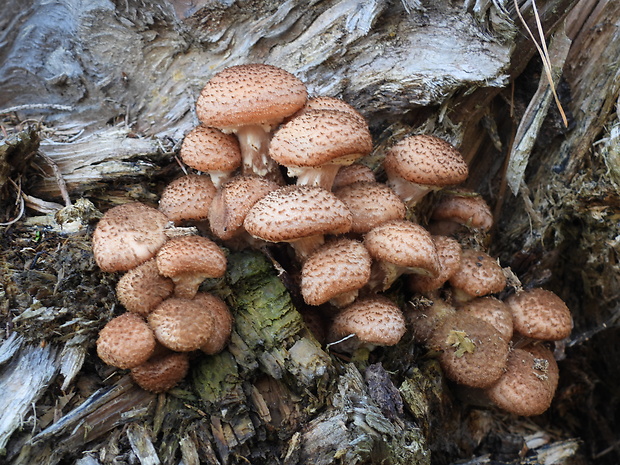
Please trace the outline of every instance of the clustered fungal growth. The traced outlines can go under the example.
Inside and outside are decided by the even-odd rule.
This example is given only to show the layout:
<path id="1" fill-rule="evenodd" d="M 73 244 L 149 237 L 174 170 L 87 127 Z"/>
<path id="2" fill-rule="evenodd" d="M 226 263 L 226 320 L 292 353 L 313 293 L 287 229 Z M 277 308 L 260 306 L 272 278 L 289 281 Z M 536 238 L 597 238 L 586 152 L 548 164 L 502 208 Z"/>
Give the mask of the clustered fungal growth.
<path id="1" fill-rule="evenodd" d="M 468 178 L 468 166 L 457 149 L 437 136 L 421 134 L 405 137 L 386 152 L 381 170 L 388 176 L 385 183 L 377 181 L 374 171 L 358 161 L 373 150 L 371 133 L 363 116 L 347 103 L 331 97 L 308 98 L 305 84 L 288 72 L 270 65 L 252 64 L 229 67 L 214 76 L 203 88 L 195 107 L 200 124 L 185 136 L 179 155 L 191 172 L 171 182 L 162 194 L 158 209 L 137 202 L 112 208 L 102 218 L 93 237 L 94 258 L 103 271 L 125 271 L 118 284 L 118 299 L 128 312 L 110 321 L 99 334 L 98 353 L 104 362 L 130 371 L 134 380 L 145 389 L 158 392 L 172 388 L 188 372 L 190 351 L 214 354 L 224 349 L 233 327 L 233 317 L 224 301 L 199 289 L 205 278 L 224 276 L 227 258 L 220 245 L 233 249 L 249 247 L 263 248 L 277 242 L 291 252 L 288 256 L 305 306 L 299 309 L 321 342 L 328 342 L 333 351 L 351 352 L 398 344 L 406 333 L 436 353 L 446 376 L 458 384 L 481 390 L 498 407 L 520 415 L 537 415 L 549 407 L 557 385 L 558 368 L 546 343 L 567 338 L 573 325 L 569 309 L 553 292 L 537 289 L 513 291 L 507 284 L 507 271 L 480 246 L 494 223 L 490 208 L 479 194 L 459 186 Z M 424 195 L 437 192 L 426 225 L 409 219 Z M 385 295 L 398 280 L 412 299 L 404 311 Z M 196 225 L 201 234 L 174 236 L 171 227 Z"/>

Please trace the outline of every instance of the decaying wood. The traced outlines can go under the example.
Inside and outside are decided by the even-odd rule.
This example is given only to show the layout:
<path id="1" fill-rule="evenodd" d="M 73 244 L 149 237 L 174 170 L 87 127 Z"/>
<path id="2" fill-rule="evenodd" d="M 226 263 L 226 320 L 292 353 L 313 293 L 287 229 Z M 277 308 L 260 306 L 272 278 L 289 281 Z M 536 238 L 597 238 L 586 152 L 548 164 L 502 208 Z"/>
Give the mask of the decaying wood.
<path id="1" fill-rule="evenodd" d="M 570 119 L 570 128 L 559 126 L 554 103 L 545 101 L 548 111 L 531 110 L 547 90 L 535 58 L 535 48 L 519 22 L 512 1 L 441 2 L 419 1 L 188 1 L 184 0 L 59 2 L 9 0 L 0 12 L 0 66 L 2 129 L 8 136 L 0 141 L 0 247 L 0 392 L 7 393 L 0 414 L 0 448 L 6 463 L 182 463 L 188 464 L 287 463 L 450 463 L 469 458 L 471 463 L 587 463 L 620 457 L 613 407 L 620 399 L 607 380 L 618 378 L 617 328 L 620 303 L 617 218 L 620 207 L 619 102 L 620 4 L 603 0 L 540 0 L 536 2 L 546 36 L 569 46 L 558 87 Z M 565 298 L 573 312 L 577 328 L 565 348 L 557 346 L 563 380 L 550 414 L 531 421 L 511 418 L 486 408 L 463 408 L 462 393 L 447 385 L 433 360 L 423 357 L 411 340 L 372 355 L 372 363 L 342 360 L 320 346 L 304 327 L 296 298 L 269 260 L 258 253 L 232 253 L 227 277 L 203 285 L 228 301 L 235 315 L 235 329 L 226 351 L 211 357 L 195 357 L 189 378 L 169 394 L 154 396 L 134 387 L 126 375 L 103 366 L 92 350 L 97 331 L 117 312 L 113 289 L 118 276 L 101 273 L 93 263 L 89 234 L 102 209 L 131 198 L 155 204 L 163 185 L 181 172 L 174 156 L 184 135 L 197 123 L 193 107 L 197 93 L 210 76 L 229 65 L 258 61 L 280 66 L 300 76 L 312 94 L 342 96 L 367 117 L 378 147 L 366 163 L 376 167 L 388 145 L 412 132 L 433 132 L 459 145 L 471 167 L 469 186 L 483 193 L 498 215 L 491 249 L 527 286 L 544 284 Z M 528 120 L 532 144 L 522 149 L 521 190 L 516 197 L 505 187 L 508 162 Z M 531 1 L 518 3 L 527 24 L 536 27 Z M 73 205 L 66 206 L 64 185 Z"/>

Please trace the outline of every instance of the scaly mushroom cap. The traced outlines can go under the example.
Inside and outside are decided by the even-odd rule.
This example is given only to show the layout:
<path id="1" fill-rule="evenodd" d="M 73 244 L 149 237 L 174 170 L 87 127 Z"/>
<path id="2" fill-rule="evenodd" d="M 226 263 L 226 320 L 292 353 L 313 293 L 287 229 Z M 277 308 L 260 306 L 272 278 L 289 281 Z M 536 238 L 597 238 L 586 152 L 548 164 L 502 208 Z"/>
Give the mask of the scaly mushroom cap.
<path id="1" fill-rule="evenodd" d="M 233 317 L 226 303 L 221 299 L 211 294 L 205 293 L 198 293 L 193 300 L 211 311 L 213 318 L 213 332 L 210 338 L 199 348 L 205 353 L 209 355 L 215 354 L 221 352 L 226 345 L 230 337 L 232 331 Z"/>
<path id="2" fill-rule="evenodd" d="M 175 296 L 189 299 L 194 297 L 200 284 L 207 278 L 217 278 L 223 276 L 226 270 L 227 262 L 225 254 L 217 244 L 206 237 L 192 235 L 172 238 L 161 248 L 156 257 L 158 269 L 161 275 L 171 278 L 175 284 Z"/>
<path id="3" fill-rule="evenodd" d="M 179 154 L 183 162 L 192 168 L 205 173 L 209 173 L 217 179 L 221 176 L 234 171 L 241 166 L 241 150 L 237 138 L 233 135 L 225 134 L 218 129 L 200 124 L 186 135 L 181 146 Z"/>
<path id="4" fill-rule="evenodd" d="M 198 221 L 206 219 L 208 215 L 210 205 L 216 194 L 216 188 L 211 180 L 210 176 L 190 174 L 173 180 L 163 191 L 159 202 L 159 210 L 165 214 L 170 220 L 177 224 L 187 221 Z"/>
<path id="5" fill-rule="evenodd" d="M 490 400 L 502 409 L 514 414 L 526 416 L 540 415 L 548 409 L 553 399 L 559 381 L 559 369 L 551 351 L 541 345 L 536 344 L 512 350 L 508 358 L 506 371 L 496 383 L 485 391 Z"/>
<path id="6" fill-rule="evenodd" d="M 530 338 L 550 341 L 561 340 L 569 336 L 573 325 L 572 317 L 570 311 L 564 302 L 553 292 L 538 288 L 520 292 L 508 298 L 506 302 L 511 311 L 515 331 Z"/>
<path id="7" fill-rule="evenodd" d="M 353 164 L 341 167 L 335 177 L 332 186 L 332 190 L 334 190 L 356 182 L 375 182 L 376 180 L 374 173 L 369 167 L 360 163 L 353 163 Z"/>
<path id="8" fill-rule="evenodd" d="M 335 298 L 334 305 L 341 306 L 350 304 L 357 297 L 357 291 L 367 283 L 370 276 L 371 266 L 371 258 L 367 250 L 362 243 L 349 239 L 343 238 L 328 243 L 316 250 L 303 264 L 301 278 L 301 293 L 306 303 L 310 305 L 320 305 Z"/>
<path id="9" fill-rule="evenodd" d="M 435 245 L 440 265 L 439 273 L 434 277 L 415 274 L 410 275 L 408 282 L 411 290 L 419 293 L 426 294 L 441 288 L 446 281 L 459 269 L 462 253 L 462 248 L 458 241 L 449 237 L 443 236 L 431 236 Z"/>
<path id="10" fill-rule="evenodd" d="M 160 275 L 158 267 L 155 259 L 151 259 L 146 262 L 129 271 L 122 276 L 117 283 L 116 292 L 119 302 L 129 311 L 145 317 L 164 300 L 171 296 L 174 290 L 174 283 L 170 279 Z"/>
<path id="11" fill-rule="evenodd" d="M 344 112 L 358 119 L 362 124 L 367 125 L 365 118 L 350 104 L 338 98 L 326 96 L 322 96 L 309 99 L 305 105 L 296 116 L 297 116 L 310 110 L 328 110 Z"/>
<path id="12" fill-rule="evenodd" d="M 493 326 L 478 318 L 457 311 L 443 320 L 434 331 L 429 342 L 431 348 L 440 352 L 439 359 L 442 369 L 447 377 L 460 384 L 472 387 L 485 388 L 496 382 L 504 372 L 509 351 L 509 344 Z"/>
<path id="13" fill-rule="evenodd" d="M 100 220 L 93 234 L 92 245 L 95 260 L 100 269 L 107 272 L 126 271 L 154 257 L 157 252 L 168 239 L 164 231 L 169 221 L 165 214 L 154 208 L 139 202 L 134 202 L 114 207 L 107 211 Z"/>
<path id="14" fill-rule="evenodd" d="M 202 90 L 196 104 L 197 116 L 204 125 L 224 129 L 256 124 L 274 126 L 303 107 L 308 99 L 305 85 L 291 73 L 275 66 L 263 64 L 245 64 L 227 68 L 213 76 L 207 83 Z"/>
<path id="15" fill-rule="evenodd" d="M 156 393 L 165 392 L 171 389 L 184 379 L 189 369 L 189 357 L 187 353 L 183 353 L 170 351 L 152 356 L 148 361 L 136 367 L 132 368 L 130 374 L 135 383 L 145 390 Z"/>
<path id="16" fill-rule="evenodd" d="M 309 186 L 286 186 L 271 192 L 256 203 L 249 212 L 244 222 L 245 229 L 253 236 L 271 242 L 291 242 L 301 238 L 326 234 L 343 234 L 350 230 L 352 222 L 352 216 L 346 205 L 332 193 L 319 187 Z"/>
<path id="17" fill-rule="evenodd" d="M 376 260 L 388 262 L 408 269 L 412 272 L 433 276 L 437 275 L 441 269 L 435 245 L 429 232 L 418 224 L 405 220 L 393 220 L 384 223 L 374 228 L 365 235 L 364 244 L 372 257 Z"/>
<path id="18" fill-rule="evenodd" d="M 97 354 L 104 363 L 123 369 L 132 368 L 146 362 L 155 350 L 155 338 L 153 332 L 142 317 L 134 313 L 127 312 L 110 320 L 100 332 L 97 342 Z"/>
<path id="19" fill-rule="evenodd" d="M 254 204 L 270 192 L 278 188 L 278 184 L 263 177 L 248 175 L 241 175 L 233 178 L 221 186 L 211 204 L 209 215 L 209 224 L 213 233 L 222 240 L 230 240 L 242 230 L 246 215 Z"/>
<path id="20" fill-rule="evenodd" d="M 361 299 L 346 307 L 336 315 L 332 323 L 329 340 L 336 341 L 354 333 L 360 343 L 371 348 L 375 346 L 392 346 L 398 343 L 406 331 L 405 320 L 400 308 L 387 298 L 380 296 L 374 296 Z"/>
<path id="21" fill-rule="evenodd" d="M 384 184 L 376 182 L 356 182 L 332 191 L 340 200 L 344 202 L 352 214 L 353 221 L 351 229 L 351 233 L 366 233 L 375 227 L 390 220 L 401 220 L 405 218 L 406 212 L 406 206 L 393 190 Z"/>
<path id="22" fill-rule="evenodd" d="M 177 298 L 173 297 L 162 302 L 148 317 L 148 323 L 152 329 L 157 340 L 166 347 L 175 351 L 184 352 L 196 350 L 203 346 L 212 337 L 214 330 L 214 313 L 199 300 Z"/>
<path id="23" fill-rule="evenodd" d="M 348 165 L 372 150 L 372 138 L 367 128 L 359 120 L 347 113 L 331 110 L 308 110 L 301 115 L 291 120 L 275 132 L 271 141 L 269 155 L 278 163 L 287 167 L 312 167 L 319 166 L 329 163 L 336 163 L 342 165 Z"/>
<path id="24" fill-rule="evenodd" d="M 493 224 L 493 216 L 489 206 L 486 202 L 483 197 L 471 191 L 461 190 L 456 193 L 442 196 L 438 203 L 435 206 L 431 215 L 431 219 L 435 221 L 445 221 L 452 222 L 467 226 L 476 229 L 480 229 L 484 231 L 490 230 Z"/>
<path id="25" fill-rule="evenodd" d="M 444 319 L 456 312 L 455 308 L 444 300 L 440 298 L 434 298 L 432 304 L 423 308 L 408 307 L 405 316 L 412 330 L 413 337 L 417 342 L 428 343 L 435 330 Z"/>
<path id="26" fill-rule="evenodd" d="M 511 312 L 508 306 L 500 300 L 491 296 L 486 296 L 473 299 L 465 303 L 459 308 L 459 312 L 467 313 L 487 322 L 497 329 L 506 341 L 510 341 L 513 334 L 513 321 Z"/>
<path id="27" fill-rule="evenodd" d="M 506 278 L 501 267 L 496 260 L 483 251 L 472 249 L 463 249 L 459 270 L 450 277 L 449 282 L 453 289 L 456 300 L 462 302 L 490 294 L 501 292 L 506 287 Z"/>
<path id="28" fill-rule="evenodd" d="M 447 142 L 437 137 L 429 135 L 415 135 L 406 138 L 396 144 L 387 152 L 383 165 L 388 175 L 394 174 L 412 183 L 441 187 L 458 184 L 466 180 L 468 175 L 468 168 L 459 151 Z"/>

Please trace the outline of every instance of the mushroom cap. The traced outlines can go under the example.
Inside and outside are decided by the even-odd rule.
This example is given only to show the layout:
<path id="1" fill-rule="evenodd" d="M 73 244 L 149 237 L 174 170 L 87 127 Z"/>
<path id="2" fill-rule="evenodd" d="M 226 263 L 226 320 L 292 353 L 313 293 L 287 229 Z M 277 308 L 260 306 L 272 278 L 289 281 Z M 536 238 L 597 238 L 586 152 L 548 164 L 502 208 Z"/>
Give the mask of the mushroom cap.
<path id="1" fill-rule="evenodd" d="M 148 322 L 157 340 L 165 347 L 180 352 L 186 352 L 196 350 L 205 344 L 212 337 L 214 330 L 214 317 L 212 311 L 201 300 L 187 299 L 173 297 L 163 301 L 148 317 Z"/>
<path id="2" fill-rule="evenodd" d="M 142 317 L 134 313 L 127 312 L 116 317 L 109 321 L 100 332 L 96 343 L 98 355 L 104 363 L 123 369 L 131 368 L 146 362 L 155 350 L 155 338 L 153 332 Z"/>
<path id="3" fill-rule="evenodd" d="M 213 332 L 211 336 L 199 349 L 209 355 L 215 354 L 221 352 L 226 345 L 231 335 L 233 322 L 233 317 L 228 307 L 224 301 L 216 296 L 206 293 L 198 293 L 193 300 L 211 311 L 213 318 Z"/>
<path id="4" fill-rule="evenodd" d="M 244 226 L 247 232 L 253 236 L 271 242 L 290 242 L 302 238 L 326 234 L 341 234 L 349 231 L 352 223 L 352 216 L 346 205 L 332 193 L 322 188 L 314 186 L 286 186 L 272 191 L 256 203 L 250 210 L 244 221 Z"/>
<path id="5" fill-rule="evenodd" d="M 438 325 L 448 316 L 455 313 L 456 309 L 444 300 L 439 298 L 434 298 L 432 304 L 423 308 L 408 308 L 405 315 L 408 322 L 412 330 L 412 333 L 415 340 L 422 343 L 428 343 Z"/>
<path id="6" fill-rule="evenodd" d="M 500 292 L 506 287 L 506 278 L 501 267 L 494 258 L 482 251 L 471 249 L 463 249 L 459 270 L 450 277 L 449 282 L 454 289 L 464 294 L 461 299 L 467 300 L 467 297 L 472 298 Z"/>
<path id="7" fill-rule="evenodd" d="M 271 141 L 269 151 L 269 156 L 281 165 L 288 167 L 315 167 L 331 163 L 347 165 L 372 151 L 372 138 L 366 125 L 356 118 L 347 113 L 333 110 L 308 110 L 288 122 L 275 132 Z"/>
<path id="8" fill-rule="evenodd" d="M 171 296 L 174 290 L 174 283 L 170 279 L 160 275 L 155 258 L 150 260 L 130 270 L 121 277 L 118 282 L 116 288 L 117 297 L 120 303 L 129 311 L 145 317 L 164 300 Z"/>
<path id="9" fill-rule="evenodd" d="M 493 216 L 489 206 L 482 196 L 473 192 L 462 189 L 459 192 L 442 196 L 438 203 L 435 205 L 431 215 L 431 219 L 437 221 L 449 221 L 469 226 L 469 227 L 486 231 L 490 230 L 493 225 Z"/>
<path id="10" fill-rule="evenodd" d="M 192 168 L 202 172 L 220 171 L 227 172 L 231 172 L 240 167 L 242 159 L 240 146 L 238 140 L 234 135 L 224 133 L 217 128 L 200 125 L 193 129 L 185 136 L 179 152 L 182 161 L 187 165 Z"/>
<path id="11" fill-rule="evenodd" d="M 360 163 L 353 163 L 353 164 L 341 167 L 338 171 L 334 179 L 332 187 L 333 190 L 359 181 L 374 182 L 377 180 L 372 169 Z"/>
<path id="12" fill-rule="evenodd" d="M 573 326 L 572 317 L 570 311 L 562 299 L 553 292 L 539 288 L 520 292 L 505 300 L 511 312 L 515 331 L 530 338 L 550 341 L 561 340 L 569 336 Z"/>
<path id="13" fill-rule="evenodd" d="M 172 277 L 188 273 L 199 273 L 207 275 L 211 277 L 222 277 L 226 270 L 226 256 L 220 247 L 214 242 L 206 237 L 194 235 L 182 236 L 172 238 L 161 248 L 156 257 L 158 269 L 163 276 Z"/>
<path id="14" fill-rule="evenodd" d="M 462 248 L 458 241 L 452 238 L 444 236 L 431 236 L 435 245 L 440 265 L 439 273 L 434 277 L 415 274 L 410 275 L 408 281 L 410 289 L 415 292 L 426 293 L 439 289 L 459 268 L 462 254 Z"/>
<path id="15" fill-rule="evenodd" d="M 135 383 L 145 390 L 156 393 L 165 392 L 171 389 L 179 383 L 186 375 L 189 369 L 189 357 L 187 353 L 168 351 L 152 356 L 149 360 L 142 364 L 131 369 L 130 374 Z"/>
<path id="16" fill-rule="evenodd" d="M 371 265 L 371 258 L 367 250 L 362 243 L 351 239 L 341 238 L 324 245 L 309 256 L 302 266 L 301 281 L 301 292 L 305 302 L 310 305 L 320 305 L 341 294 L 360 289 L 367 283 L 370 277 Z"/>
<path id="17" fill-rule="evenodd" d="M 323 96 L 313 98 L 309 99 L 305 105 L 296 116 L 311 110 L 325 110 L 340 111 L 348 114 L 354 117 L 366 126 L 367 124 L 365 118 L 353 106 L 341 99 L 335 97 Z"/>
<path id="18" fill-rule="evenodd" d="M 248 125 L 260 124 L 273 125 L 277 124 L 303 107 L 307 100 L 307 91 L 305 85 L 292 74 L 280 68 L 265 64 L 244 64 L 227 68 L 214 75 L 203 88 L 197 100 L 196 107 L 197 116 L 203 124 L 221 129 L 228 129 Z"/>
<path id="19" fill-rule="evenodd" d="M 228 240 L 235 236 L 243 227 L 243 222 L 249 211 L 254 204 L 270 192 L 278 188 L 278 184 L 264 177 L 249 175 L 240 175 L 231 179 L 221 186 L 211 204 L 209 212 L 209 222 L 212 232 L 222 240 Z"/>
<path id="20" fill-rule="evenodd" d="M 398 343 L 406 331 L 405 319 L 399 307 L 387 298 L 378 295 L 360 299 L 348 306 L 335 316 L 330 331 L 330 340 L 336 341 L 354 333 L 361 343 L 372 346 L 391 346 Z"/>
<path id="21" fill-rule="evenodd" d="M 429 135 L 415 135 L 403 139 L 388 150 L 384 159 L 383 166 L 388 176 L 396 176 L 413 183 L 440 187 L 442 186 L 458 184 L 466 180 L 468 175 L 468 167 L 459 151 L 447 142 L 437 137 Z"/>
<path id="22" fill-rule="evenodd" d="M 379 225 L 371 230 L 365 235 L 364 244 L 372 257 L 376 260 L 383 261 L 407 268 L 412 272 L 436 276 L 440 270 L 440 264 L 435 245 L 429 232 L 418 224 L 405 220 L 392 220 Z"/>
<path id="23" fill-rule="evenodd" d="M 352 214 L 352 223 L 351 232 L 356 233 L 366 233 L 375 227 L 385 222 L 392 220 L 401 220 L 405 218 L 406 212 L 406 207 L 404 203 L 393 190 L 383 183 L 373 182 L 356 182 L 334 190 L 334 194 L 348 207 Z"/>
<path id="24" fill-rule="evenodd" d="M 487 322 L 497 329 L 505 340 L 510 341 L 513 334 L 513 321 L 510 309 L 503 301 L 491 296 L 486 296 L 473 299 L 463 304 L 458 311 L 470 314 Z"/>
<path id="25" fill-rule="evenodd" d="M 126 271 L 154 257 L 157 252 L 167 240 L 165 229 L 169 221 L 165 214 L 154 208 L 138 201 L 114 207 L 107 211 L 100 220 L 93 234 L 92 245 L 95 260 L 100 269 L 107 272 Z"/>
<path id="26" fill-rule="evenodd" d="M 203 175 L 189 174 L 176 179 L 167 185 L 160 198 L 159 205 L 159 210 L 163 212 L 170 220 L 177 224 L 186 221 L 198 221 L 206 219 L 208 215 L 210 205 L 216 194 L 216 188 L 211 180 L 210 176 Z"/>
<path id="27" fill-rule="evenodd" d="M 439 359 L 442 369 L 447 377 L 460 384 L 472 387 L 485 388 L 496 382 L 504 372 L 509 351 L 509 344 L 492 325 L 476 317 L 458 311 L 443 319 L 434 332 L 430 339 L 429 344 L 432 349 L 440 351 Z"/>
<path id="28" fill-rule="evenodd" d="M 485 391 L 490 400 L 503 410 L 519 415 L 527 416 L 540 415 L 550 407 L 559 381 L 559 369 L 551 351 L 542 345 L 535 344 L 520 348 L 513 349 L 508 357 L 506 371 L 500 379 Z"/>

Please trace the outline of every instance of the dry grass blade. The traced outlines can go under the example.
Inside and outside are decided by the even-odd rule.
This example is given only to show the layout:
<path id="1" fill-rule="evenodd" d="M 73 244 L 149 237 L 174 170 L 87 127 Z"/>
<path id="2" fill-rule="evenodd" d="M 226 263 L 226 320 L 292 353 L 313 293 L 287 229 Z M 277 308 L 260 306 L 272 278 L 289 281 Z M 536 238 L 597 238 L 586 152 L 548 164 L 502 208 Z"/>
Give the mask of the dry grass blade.
<path id="1" fill-rule="evenodd" d="M 513 0 L 517 14 L 528 32 L 542 60 L 545 73 L 557 106 L 562 118 L 565 127 L 568 127 L 568 121 L 556 91 L 552 72 L 552 68 L 546 44 L 543 30 L 535 0 L 532 0 L 532 5 L 537 27 L 539 33 L 541 44 L 538 43 L 533 33 L 527 24 L 521 13 L 517 0 Z"/>

